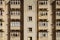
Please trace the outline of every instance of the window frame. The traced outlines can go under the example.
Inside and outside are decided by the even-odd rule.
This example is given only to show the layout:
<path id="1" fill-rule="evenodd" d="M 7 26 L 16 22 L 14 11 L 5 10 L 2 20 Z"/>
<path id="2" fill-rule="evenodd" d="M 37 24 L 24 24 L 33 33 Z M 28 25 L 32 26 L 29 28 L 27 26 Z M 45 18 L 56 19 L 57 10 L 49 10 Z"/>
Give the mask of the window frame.
<path id="1" fill-rule="evenodd" d="M 47 5 L 48 4 L 48 0 L 39 0 L 38 3 L 40 5 Z"/>

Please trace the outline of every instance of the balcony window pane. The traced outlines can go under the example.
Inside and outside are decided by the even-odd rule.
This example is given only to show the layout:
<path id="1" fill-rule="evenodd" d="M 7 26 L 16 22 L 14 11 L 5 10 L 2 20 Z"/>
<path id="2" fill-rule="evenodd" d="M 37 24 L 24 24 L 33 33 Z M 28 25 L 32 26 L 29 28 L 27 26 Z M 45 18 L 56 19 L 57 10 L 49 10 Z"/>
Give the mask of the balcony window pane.
<path id="1" fill-rule="evenodd" d="M 11 25 L 13 27 L 20 27 L 20 22 L 11 22 L 10 26 Z"/>

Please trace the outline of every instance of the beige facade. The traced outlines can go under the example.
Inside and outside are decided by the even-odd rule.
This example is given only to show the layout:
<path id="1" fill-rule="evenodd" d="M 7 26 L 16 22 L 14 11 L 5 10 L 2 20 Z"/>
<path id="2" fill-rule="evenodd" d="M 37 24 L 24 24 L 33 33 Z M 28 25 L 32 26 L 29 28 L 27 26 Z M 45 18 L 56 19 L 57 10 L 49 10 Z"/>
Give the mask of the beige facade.
<path id="1" fill-rule="evenodd" d="M 60 0 L 0 0 L 0 40 L 60 40 Z"/>
<path id="2" fill-rule="evenodd" d="M 20 27 L 22 27 L 22 22 L 21 24 L 22 21 L 21 20 L 22 18 L 20 10 L 21 11 L 22 11 L 21 7 L 23 6 L 21 4 L 23 3 L 20 3 L 20 0 L 0 0 L 0 28 L 1 26 L 0 31 L 0 40 L 20 40 L 21 38 L 20 37 L 22 33 L 19 32 L 21 32 Z"/>

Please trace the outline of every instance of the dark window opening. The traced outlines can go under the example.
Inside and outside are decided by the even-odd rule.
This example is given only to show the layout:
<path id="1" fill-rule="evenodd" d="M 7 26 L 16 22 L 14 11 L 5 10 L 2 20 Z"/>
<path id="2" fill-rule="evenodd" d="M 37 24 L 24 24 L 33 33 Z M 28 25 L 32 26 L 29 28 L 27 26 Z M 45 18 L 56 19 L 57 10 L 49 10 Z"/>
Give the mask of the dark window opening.
<path id="1" fill-rule="evenodd" d="M 29 40 L 32 40 L 32 37 L 28 37 L 31 39 Z"/>
<path id="2" fill-rule="evenodd" d="M 32 6 L 29 6 L 29 10 L 32 10 Z"/>
<path id="3" fill-rule="evenodd" d="M 32 17 L 29 17 L 29 21 L 32 21 Z"/>
<path id="4" fill-rule="evenodd" d="M 29 31 L 32 32 L 32 28 L 29 28 Z"/>

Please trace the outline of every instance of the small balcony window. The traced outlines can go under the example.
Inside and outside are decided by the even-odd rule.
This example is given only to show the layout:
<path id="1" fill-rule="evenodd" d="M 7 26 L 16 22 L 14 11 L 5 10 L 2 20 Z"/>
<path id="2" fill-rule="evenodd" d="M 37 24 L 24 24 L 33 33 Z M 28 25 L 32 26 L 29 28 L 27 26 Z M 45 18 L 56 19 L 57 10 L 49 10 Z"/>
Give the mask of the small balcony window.
<path id="1" fill-rule="evenodd" d="M 48 23 L 47 19 L 40 19 L 38 23 L 39 26 L 48 27 Z"/>
<path id="2" fill-rule="evenodd" d="M 59 5 L 60 5 L 60 0 L 56 0 L 56 4 Z"/>
<path id="3" fill-rule="evenodd" d="M 20 33 L 18 32 L 11 32 L 10 35 L 12 37 L 16 37 L 20 36 Z"/>
<path id="4" fill-rule="evenodd" d="M 20 22 L 13 21 L 10 23 L 11 27 L 20 27 Z"/>
<path id="5" fill-rule="evenodd" d="M 56 16 L 60 16 L 60 11 L 56 11 Z"/>
<path id="6" fill-rule="evenodd" d="M 20 15 L 20 11 L 16 10 L 14 11 L 10 11 L 10 15 Z"/>
<path id="7" fill-rule="evenodd" d="M 48 37 L 48 32 L 39 32 L 39 37 L 43 38 L 44 37 Z"/>
<path id="8" fill-rule="evenodd" d="M 0 0 L 0 6 L 3 2 L 3 0 Z"/>
<path id="9" fill-rule="evenodd" d="M 49 1 L 45 0 L 41 0 L 37 2 L 40 4 L 38 5 L 47 5 L 47 2 Z"/>
<path id="10" fill-rule="evenodd" d="M 20 0 L 11 0 L 10 3 L 11 4 L 16 5 L 20 4 Z"/>

